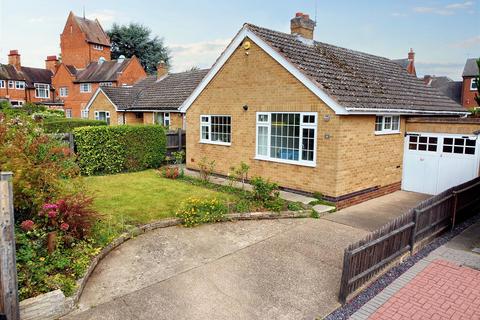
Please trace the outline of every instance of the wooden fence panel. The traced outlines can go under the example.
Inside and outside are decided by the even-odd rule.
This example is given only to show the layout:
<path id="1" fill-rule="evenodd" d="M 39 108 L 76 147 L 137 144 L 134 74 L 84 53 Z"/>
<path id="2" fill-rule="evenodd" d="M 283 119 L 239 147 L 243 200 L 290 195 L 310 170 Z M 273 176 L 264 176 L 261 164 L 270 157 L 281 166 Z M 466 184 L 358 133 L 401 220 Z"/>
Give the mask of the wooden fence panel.
<path id="1" fill-rule="evenodd" d="M 18 288 L 16 266 L 16 255 L 15 246 L 14 225 L 13 202 L 13 193 L 11 181 L 12 173 L 0 173 L 0 314 L 6 315 L 8 320 L 19 320 Z"/>
<path id="2" fill-rule="evenodd" d="M 474 211 L 468 209 L 480 205 L 480 177 L 445 191 L 438 195 L 424 201 L 408 212 L 387 224 L 378 230 L 369 234 L 363 239 L 349 246 L 344 252 L 344 264 L 340 286 L 339 299 L 344 304 L 349 296 L 370 281 L 389 265 L 408 252 L 413 253 L 413 249 L 422 245 L 426 245 L 428 241 L 454 225 L 456 220 L 468 218 Z"/>

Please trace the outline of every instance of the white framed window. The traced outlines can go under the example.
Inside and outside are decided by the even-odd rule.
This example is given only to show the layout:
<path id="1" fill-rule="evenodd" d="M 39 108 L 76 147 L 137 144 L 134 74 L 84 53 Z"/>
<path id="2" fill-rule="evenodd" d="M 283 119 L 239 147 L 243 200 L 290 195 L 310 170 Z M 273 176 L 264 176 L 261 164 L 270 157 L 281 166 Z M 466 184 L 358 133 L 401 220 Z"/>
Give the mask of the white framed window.
<path id="1" fill-rule="evenodd" d="M 98 120 L 107 122 L 108 125 L 110 125 L 110 112 L 106 111 L 95 111 L 95 120 Z"/>
<path id="2" fill-rule="evenodd" d="M 231 116 L 227 115 L 200 115 L 200 142 L 205 143 L 224 145 L 231 145 Z"/>
<path id="3" fill-rule="evenodd" d="M 260 112 L 256 114 L 256 121 L 257 135 L 256 142 L 256 159 L 310 166 L 315 166 L 316 162 L 317 128 L 317 113 L 306 113 L 276 112 L 266 113 Z"/>
<path id="4" fill-rule="evenodd" d="M 102 45 L 94 44 L 93 47 L 96 51 L 97 50 L 102 51 L 104 47 Z"/>
<path id="5" fill-rule="evenodd" d="M 72 109 L 65 109 L 65 117 L 68 118 L 72 118 Z"/>
<path id="6" fill-rule="evenodd" d="M 24 90 L 25 88 L 25 82 L 23 81 L 15 81 L 15 89 L 18 90 Z"/>
<path id="7" fill-rule="evenodd" d="M 35 90 L 35 97 L 38 98 L 49 98 L 50 92 L 50 85 L 46 84 L 42 84 L 36 83 L 34 84 Z"/>
<path id="8" fill-rule="evenodd" d="M 13 89 L 14 87 L 14 81 L 10 80 L 8 82 L 8 87 L 9 89 Z"/>
<path id="9" fill-rule="evenodd" d="M 59 96 L 62 97 L 68 97 L 69 93 L 69 88 L 67 87 L 60 87 L 59 90 Z"/>
<path id="10" fill-rule="evenodd" d="M 81 113 L 81 117 L 84 119 L 88 119 L 88 111 L 86 110 L 82 110 Z"/>
<path id="11" fill-rule="evenodd" d="M 400 116 L 398 115 L 378 115 L 377 117 L 376 115 L 375 130 L 375 134 L 391 134 L 400 133 Z"/>
<path id="12" fill-rule="evenodd" d="M 91 83 L 81 83 L 80 86 L 80 93 L 90 93 L 92 89 Z"/>
<path id="13" fill-rule="evenodd" d="M 20 100 L 11 100 L 10 103 L 12 107 L 19 107 L 23 105 L 24 103 L 24 101 Z"/>
<path id="14" fill-rule="evenodd" d="M 476 78 L 472 78 L 470 84 L 470 90 L 473 91 L 477 91 L 478 84 L 476 80 Z"/>
<path id="15" fill-rule="evenodd" d="M 111 82 L 100 82 L 99 84 L 100 86 L 109 87 L 113 86 L 113 83 Z"/>
<path id="16" fill-rule="evenodd" d="M 170 113 L 166 112 L 167 113 L 161 112 L 159 112 L 154 114 L 154 123 L 157 124 L 162 125 L 168 128 L 170 125 Z"/>
<path id="17" fill-rule="evenodd" d="M 0 80 L 0 88 L 6 88 L 6 84 L 5 80 Z"/>

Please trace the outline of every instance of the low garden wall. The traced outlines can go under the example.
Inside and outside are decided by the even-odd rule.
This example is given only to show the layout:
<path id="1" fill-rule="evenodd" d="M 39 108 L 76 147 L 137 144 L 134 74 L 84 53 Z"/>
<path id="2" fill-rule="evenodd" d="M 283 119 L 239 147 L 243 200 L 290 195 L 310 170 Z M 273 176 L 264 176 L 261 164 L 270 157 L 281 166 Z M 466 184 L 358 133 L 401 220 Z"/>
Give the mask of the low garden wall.
<path id="1" fill-rule="evenodd" d="M 23 320 L 45 320 L 56 319 L 69 313 L 74 310 L 92 273 L 100 261 L 108 255 L 112 251 L 125 242 L 137 236 L 153 230 L 181 225 L 182 219 L 171 218 L 165 219 L 138 227 L 134 228 L 131 232 L 124 234 L 112 242 L 101 251 L 92 261 L 84 277 L 78 280 L 78 284 L 77 289 L 74 295 L 66 298 L 61 290 L 57 290 L 31 298 L 24 300 L 20 302 L 20 318 Z M 225 215 L 224 221 L 263 220 L 302 218 L 308 218 L 311 214 L 311 210 L 302 210 L 300 211 L 266 212 L 238 213 L 234 213 Z"/>

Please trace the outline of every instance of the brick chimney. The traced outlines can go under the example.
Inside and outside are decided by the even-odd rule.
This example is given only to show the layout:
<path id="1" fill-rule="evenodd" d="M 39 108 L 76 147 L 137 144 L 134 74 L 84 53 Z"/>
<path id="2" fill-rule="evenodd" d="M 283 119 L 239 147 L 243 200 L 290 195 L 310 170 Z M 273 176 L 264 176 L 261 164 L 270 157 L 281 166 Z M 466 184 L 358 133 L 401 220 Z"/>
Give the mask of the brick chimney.
<path id="1" fill-rule="evenodd" d="M 166 63 L 164 62 L 166 61 L 160 61 L 157 66 L 157 78 L 163 77 L 164 76 L 168 74 L 168 68 Z"/>
<path id="2" fill-rule="evenodd" d="M 45 65 L 46 69 L 51 71 L 55 74 L 57 66 L 58 66 L 58 62 L 59 62 L 56 55 L 47 56 L 47 57 L 45 61 Z"/>
<path id="3" fill-rule="evenodd" d="M 410 50 L 408 54 L 408 58 L 409 64 L 408 62 L 407 72 L 411 74 L 416 76 L 415 60 L 415 53 L 413 50 L 413 48 L 410 48 Z"/>
<path id="4" fill-rule="evenodd" d="M 20 55 L 18 52 L 18 50 L 10 50 L 10 52 L 8 55 L 8 63 L 9 65 L 13 65 L 17 71 L 20 71 L 21 69 L 21 62 Z"/>
<path id="5" fill-rule="evenodd" d="M 298 35 L 299 35 L 306 39 L 313 40 L 314 32 L 315 27 L 316 25 L 315 21 L 311 20 L 309 15 L 304 13 L 298 12 L 292 20 L 291 18 L 291 34 Z"/>

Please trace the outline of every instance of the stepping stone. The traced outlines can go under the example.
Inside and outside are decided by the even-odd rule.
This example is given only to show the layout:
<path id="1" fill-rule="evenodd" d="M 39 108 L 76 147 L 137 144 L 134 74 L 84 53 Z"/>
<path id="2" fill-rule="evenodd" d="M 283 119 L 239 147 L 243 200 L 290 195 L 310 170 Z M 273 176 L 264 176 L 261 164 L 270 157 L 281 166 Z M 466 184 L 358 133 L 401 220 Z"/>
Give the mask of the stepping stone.
<path id="1" fill-rule="evenodd" d="M 313 207 L 313 210 L 320 214 L 324 213 L 328 213 L 333 210 L 335 210 L 335 207 L 331 206 L 323 205 L 317 205 Z"/>

